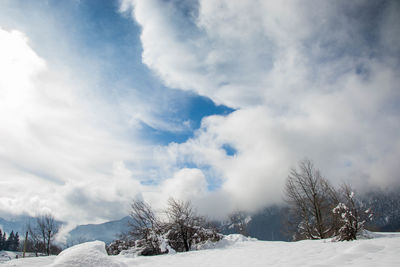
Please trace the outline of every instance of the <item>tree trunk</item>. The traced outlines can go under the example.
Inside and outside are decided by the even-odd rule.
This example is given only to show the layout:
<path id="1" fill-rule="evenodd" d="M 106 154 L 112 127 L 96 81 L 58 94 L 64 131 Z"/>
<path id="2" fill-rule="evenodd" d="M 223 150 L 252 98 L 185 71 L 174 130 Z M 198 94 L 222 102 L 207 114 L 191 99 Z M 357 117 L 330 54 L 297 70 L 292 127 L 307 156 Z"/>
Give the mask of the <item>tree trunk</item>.
<path id="1" fill-rule="evenodd" d="M 48 233 L 48 238 L 47 242 L 48 240 L 47 245 L 47 253 L 48 257 L 50 254 L 50 244 L 51 230 L 49 230 Z"/>

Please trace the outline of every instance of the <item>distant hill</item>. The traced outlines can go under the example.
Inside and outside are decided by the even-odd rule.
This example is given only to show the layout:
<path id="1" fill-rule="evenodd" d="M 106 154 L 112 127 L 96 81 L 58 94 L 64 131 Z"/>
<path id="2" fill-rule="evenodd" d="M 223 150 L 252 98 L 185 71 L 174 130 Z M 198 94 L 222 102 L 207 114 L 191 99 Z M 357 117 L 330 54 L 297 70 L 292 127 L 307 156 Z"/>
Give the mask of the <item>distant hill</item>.
<path id="1" fill-rule="evenodd" d="M 256 213 L 249 216 L 249 221 L 247 225 L 247 232 L 249 236 L 256 238 L 260 240 L 275 241 L 286 241 L 289 239 L 284 234 L 282 230 L 283 218 L 286 211 L 285 207 L 275 206 L 271 206 L 266 208 L 265 208 Z M 220 224 L 220 228 L 223 234 L 232 234 L 237 233 L 235 229 L 230 222 L 223 222 Z"/>
<path id="2" fill-rule="evenodd" d="M 118 238 L 121 233 L 128 231 L 129 227 L 129 218 L 128 216 L 118 220 L 116 220 L 100 224 L 94 224 L 80 225 L 75 228 L 69 232 L 69 236 L 67 239 L 67 244 L 71 245 L 89 241 L 99 240 L 108 243 Z"/>
<path id="3" fill-rule="evenodd" d="M 69 232 L 69 236 L 67 239 L 67 244 L 72 245 L 88 241 L 100 240 L 109 243 L 114 240 L 119 238 L 120 234 L 129 230 L 129 223 L 130 217 L 128 216 L 121 219 L 100 224 L 94 224 L 80 225 Z M 266 208 L 259 212 L 251 216 L 251 219 L 248 225 L 248 232 L 251 237 L 254 237 L 260 240 L 279 240 L 283 241 L 288 239 L 283 235 L 281 227 L 282 227 L 282 212 L 286 212 L 283 208 L 276 206 L 271 206 L 273 207 Z M 221 229 L 224 234 L 229 234 L 234 233 L 233 229 L 229 228 L 229 225 L 221 223 Z"/>
<path id="4" fill-rule="evenodd" d="M 94 224 L 80 225 L 69 232 L 69 236 L 67 239 L 67 245 L 72 245 L 88 241 L 100 240 L 108 243 L 116 239 L 118 239 L 120 234 L 129 231 L 129 223 L 130 217 L 128 216 L 121 219 L 100 224 Z M 281 221 L 283 209 L 277 206 L 266 208 L 256 214 L 252 215 L 252 218 L 248 225 L 248 229 L 249 235 L 260 240 L 287 240 L 286 236 L 283 235 L 281 229 L 282 226 Z M 224 234 L 234 233 L 233 229 L 230 229 L 228 225 L 220 224 Z"/>
<path id="5" fill-rule="evenodd" d="M 284 214 L 287 210 L 283 207 L 275 206 L 270 207 L 266 208 L 259 212 L 253 215 L 251 220 L 248 225 L 248 231 L 249 235 L 256 238 L 260 240 L 275 241 L 288 241 L 288 237 L 284 234 L 282 224 L 283 226 Z"/>
<path id="6" fill-rule="evenodd" d="M 361 203 L 363 207 L 368 208 L 372 208 L 373 216 L 373 220 L 366 225 L 375 231 L 387 232 L 391 232 L 400 231 L 400 188 L 396 188 L 389 191 L 383 191 L 378 189 L 374 191 L 369 192 L 361 197 Z"/>
<path id="7" fill-rule="evenodd" d="M 22 237 L 26 230 L 26 226 L 30 223 L 34 223 L 36 219 L 36 218 L 24 215 L 19 215 L 21 216 L 13 216 L 9 219 L 5 219 L 0 217 L 0 227 L 2 231 L 7 233 L 8 235 L 11 231 L 18 232 Z"/>
<path id="8" fill-rule="evenodd" d="M 89 241 L 99 240 L 108 243 L 118 238 L 118 237 L 122 232 L 126 232 L 129 228 L 128 223 L 130 217 L 124 217 L 124 218 L 100 224 L 95 224 L 79 225 L 69 232 L 69 236 L 67 239 L 67 244 L 71 245 Z M 0 217 L 0 229 L 8 235 L 11 231 L 18 232 L 21 238 L 23 238 L 28 222 L 35 226 L 36 218 L 34 217 L 23 215 L 18 216 L 11 216 L 6 219 Z M 62 224 L 62 221 L 57 223 Z"/>

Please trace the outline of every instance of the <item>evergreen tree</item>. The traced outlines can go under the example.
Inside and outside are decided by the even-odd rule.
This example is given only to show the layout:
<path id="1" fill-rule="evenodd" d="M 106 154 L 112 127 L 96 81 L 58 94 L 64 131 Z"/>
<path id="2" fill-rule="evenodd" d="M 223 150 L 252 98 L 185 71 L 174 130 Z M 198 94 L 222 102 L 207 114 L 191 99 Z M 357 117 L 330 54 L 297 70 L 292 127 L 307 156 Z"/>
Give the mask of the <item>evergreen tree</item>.
<path id="1" fill-rule="evenodd" d="M 13 247 L 13 251 L 18 251 L 20 243 L 19 236 L 18 232 L 17 231 L 14 238 Z"/>
<path id="2" fill-rule="evenodd" d="M 5 243 L 3 239 L 3 234 L 1 228 L 0 230 L 0 250 L 4 250 L 4 247 Z"/>
<path id="3" fill-rule="evenodd" d="M 6 243 L 5 250 L 12 250 L 12 246 L 15 238 L 14 232 L 12 231 L 9 236 L 6 242 L 4 243 Z"/>

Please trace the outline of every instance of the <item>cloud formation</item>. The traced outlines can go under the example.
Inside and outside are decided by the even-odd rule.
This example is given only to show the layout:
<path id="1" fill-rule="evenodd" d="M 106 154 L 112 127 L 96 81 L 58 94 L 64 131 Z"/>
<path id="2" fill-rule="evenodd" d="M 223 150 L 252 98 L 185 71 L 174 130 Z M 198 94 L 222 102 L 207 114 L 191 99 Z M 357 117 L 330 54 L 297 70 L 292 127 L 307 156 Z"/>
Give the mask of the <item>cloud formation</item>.
<path id="1" fill-rule="evenodd" d="M 260 1 L 204 0 L 196 1 L 124 0 L 121 6 L 123 11 L 132 10 L 132 16 L 142 27 L 143 62 L 157 74 L 167 86 L 194 91 L 215 101 L 239 109 L 228 116 L 212 116 L 205 118 L 195 137 L 182 144 L 171 143 L 163 152 L 172 157 L 171 164 L 189 162 L 204 170 L 208 176 L 221 179 L 217 193 L 228 197 L 230 206 L 251 210 L 281 200 L 282 188 L 289 169 L 304 157 L 311 158 L 327 177 L 335 183 L 349 181 L 358 187 L 389 187 L 400 183 L 396 161 L 400 155 L 400 133 L 399 48 L 398 37 L 400 33 L 399 5 L 396 1 L 376 2 L 360 1 L 354 2 L 288 1 L 282 2 Z M 227 155 L 222 147 L 225 143 L 238 150 L 235 156 Z"/>
<path id="2" fill-rule="evenodd" d="M 92 49 L 93 43 L 82 45 L 79 41 L 80 35 L 66 37 L 66 29 L 77 27 L 68 16 L 59 24 L 46 22 L 48 18 L 28 23 L 12 7 L 8 10 L 12 15 L 1 17 L 0 23 L 12 25 L 0 30 L 0 164 L 1 180 L 0 213 L 36 213 L 50 210 L 60 219 L 78 223 L 93 222 L 121 217 L 128 213 L 130 199 L 136 197 L 143 198 L 161 209 L 169 196 L 192 201 L 200 211 L 219 218 L 233 210 L 242 209 L 250 211 L 281 201 L 283 186 L 290 167 L 305 157 L 312 159 L 326 177 L 335 183 L 347 180 L 360 189 L 376 186 L 386 188 L 399 184 L 398 161 L 400 154 L 400 114 L 399 67 L 400 5 L 394 1 L 338 1 L 332 2 L 310 1 L 287 1 L 283 2 L 226 0 L 120 0 L 120 12 L 129 12 L 141 28 L 142 62 L 171 90 L 158 85 L 156 80 L 141 80 L 142 89 L 133 88 L 132 81 L 119 72 L 127 73 L 138 69 L 134 64 L 116 66 L 117 71 L 109 72 L 127 56 L 118 50 L 121 46 L 107 41 L 105 45 Z M 174 108 L 187 99 L 182 90 L 204 96 L 236 110 L 224 116 L 215 115 L 204 117 L 200 127 L 186 142 L 163 145 L 147 139 L 141 128 L 145 125 L 154 129 L 172 133 L 191 132 L 190 117 L 183 119 Z M 143 78 L 145 71 L 130 73 L 134 79 Z M 75 2 L 71 14 L 79 10 L 80 4 Z M 9 23 L 16 16 L 21 23 Z M 96 35 L 97 41 L 104 41 L 103 36 Z M 100 55 L 93 51 L 105 52 Z"/>
<path id="3" fill-rule="evenodd" d="M 16 213 L 25 212 L 33 215 L 46 211 L 52 211 L 61 219 L 71 220 L 73 213 L 79 221 L 110 217 L 116 214 L 125 214 L 117 209 L 123 202 L 139 193 L 140 185 L 123 163 L 135 160 L 135 150 L 124 139 L 117 140 L 118 133 L 112 123 L 104 124 L 106 114 L 94 98 L 91 104 L 83 103 L 84 88 L 66 73 L 62 73 L 49 69 L 45 60 L 38 56 L 29 45 L 27 36 L 17 30 L 9 31 L 0 29 L 0 70 L 2 78 L 0 82 L 0 119 L 1 123 L 0 132 L 1 146 L 0 150 L 2 181 L 1 180 L 2 194 L 0 198 L 2 212 Z M 103 209 L 107 202 L 110 208 Z M 95 117 L 94 109 L 97 113 Z"/>

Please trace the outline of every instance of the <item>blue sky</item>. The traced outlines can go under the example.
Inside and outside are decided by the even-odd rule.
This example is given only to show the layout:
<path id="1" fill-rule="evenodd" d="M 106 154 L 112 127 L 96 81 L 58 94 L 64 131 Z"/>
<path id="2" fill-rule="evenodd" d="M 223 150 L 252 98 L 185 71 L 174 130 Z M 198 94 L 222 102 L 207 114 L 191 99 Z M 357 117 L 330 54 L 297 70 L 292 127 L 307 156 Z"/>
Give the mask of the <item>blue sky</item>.
<path id="1" fill-rule="evenodd" d="M 74 4 L 63 2 L 49 4 L 62 5 L 54 7 L 59 10 L 71 9 L 72 16 L 71 21 L 77 16 L 80 20 L 75 21 L 72 32 L 80 42 L 81 49 L 93 58 L 101 54 L 102 62 L 106 67 L 102 71 L 102 85 L 106 97 L 113 94 L 121 95 L 128 94 L 132 91 L 136 91 L 142 98 L 149 97 L 157 99 L 157 102 L 163 102 L 160 107 L 159 116 L 164 120 L 179 124 L 189 121 L 189 125 L 184 131 L 171 131 L 154 128 L 142 121 L 141 135 L 151 142 L 165 145 L 171 142 L 181 143 L 193 136 L 194 131 L 200 127 L 201 119 L 206 116 L 217 114 L 225 115 L 234 110 L 223 105 L 217 105 L 209 98 L 190 92 L 185 92 L 172 88 L 168 88 L 142 63 L 141 58 L 142 49 L 140 41 L 140 26 L 133 22 L 129 16 L 119 13 L 119 1 L 102 1 L 100 5 L 98 1 L 83 1 L 78 4 Z M 113 84 L 122 82 L 123 86 L 114 88 Z"/>
<path id="2" fill-rule="evenodd" d="M 397 160 L 400 155 L 399 63 L 400 7 L 397 1 L 361 1 L 355 2 L 289 1 L 284 4 L 270 1 L 210 0 L 196 0 L 44 1 L 5 0 L 0 3 L 0 172 L 3 178 L 0 194 L 0 215 L 28 213 L 32 215 L 50 211 L 58 218 L 74 224 L 118 219 L 128 213 L 130 200 L 141 197 L 161 209 L 169 196 L 192 201 L 202 213 L 221 218 L 233 210 L 254 211 L 265 206 L 282 202 L 282 189 L 289 170 L 301 159 L 309 157 L 334 184 L 347 180 L 361 191 L 374 187 L 389 188 L 399 184 Z"/>
<path id="3" fill-rule="evenodd" d="M 24 1 L 16 1 L 10 9 L 24 17 L 25 9 L 30 9 L 36 16 L 24 18 L 26 24 L 37 23 L 35 17 L 42 17 L 54 23 L 51 27 L 64 31 L 62 40 L 67 42 L 65 50 L 79 51 L 79 56 L 69 63 L 76 69 L 87 61 L 94 61 L 102 67 L 95 70 L 100 77 L 95 88 L 108 101 L 112 102 L 132 94 L 139 95 L 143 102 L 152 101 L 160 103 L 160 108 L 158 116 L 167 121 L 182 125 L 185 121 L 190 122 L 190 126 L 181 131 L 175 131 L 171 132 L 165 129 L 157 129 L 143 122 L 141 135 L 145 136 L 149 141 L 164 144 L 171 142 L 183 142 L 193 135 L 194 130 L 198 129 L 202 118 L 209 115 L 230 113 L 234 109 L 221 105 L 215 105 L 211 99 L 192 92 L 186 92 L 164 86 L 161 80 L 148 69 L 141 61 L 142 47 L 140 41 L 140 26 L 127 15 L 119 12 L 119 1 L 87 1 L 40 1 L 35 4 Z M 40 55 L 50 60 L 59 60 L 59 52 L 53 48 L 55 40 L 47 43 L 41 40 L 49 38 L 45 30 L 32 38 L 32 45 Z M 81 69 L 81 75 L 85 75 L 86 70 Z M 24 9 L 19 8 L 24 5 Z"/>

